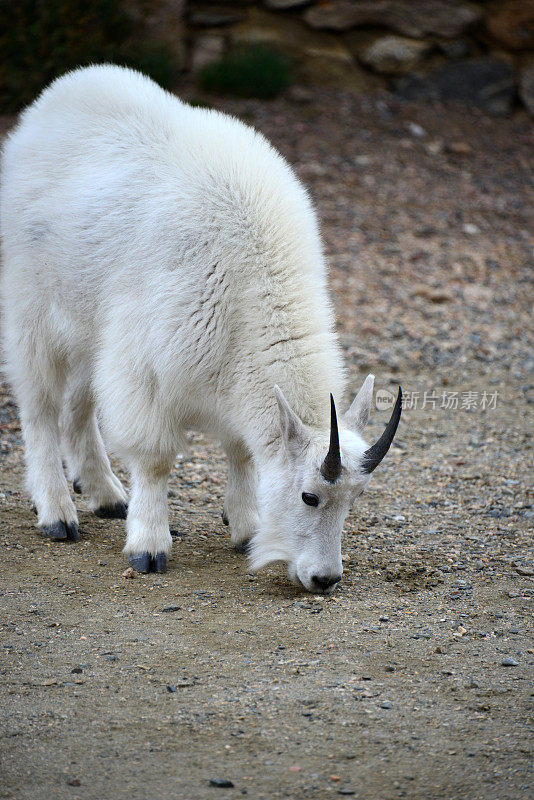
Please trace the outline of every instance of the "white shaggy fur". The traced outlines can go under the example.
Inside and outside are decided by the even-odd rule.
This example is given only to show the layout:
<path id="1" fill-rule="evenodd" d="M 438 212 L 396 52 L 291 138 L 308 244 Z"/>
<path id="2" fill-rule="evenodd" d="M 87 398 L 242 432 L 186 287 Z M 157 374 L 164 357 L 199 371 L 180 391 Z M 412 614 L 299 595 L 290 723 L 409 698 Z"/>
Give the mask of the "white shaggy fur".
<path id="1" fill-rule="evenodd" d="M 168 475 L 188 427 L 200 428 L 221 440 L 229 456 L 229 476 L 225 507 L 235 545 L 252 538 L 251 559 L 253 569 L 282 558 L 306 588 L 317 590 L 312 576 L 341 576 L 340 534 L 352 498 L 363 490 L 369 476 L 361 474 L 360 461 L 366 446 L 359 434 L 369 415 L 373 377 L 368 378 L 340 429 L 343 476 L 334 484 L 327 483 L 318 471 L 329 445 L 329 392 L 341 402 L 344 376 L 325 279 L 325 267 L 316 219 L 308 197 L 289 166 L 261 135 L 232 117 L 186 105 L 138 73 L 109 65 L 77 70 L 54 82 L 25 112 L 4 148 L 1 198 L 3 330 L 7 371 L 19 404 L 25 440 L 29 490 L 38 511 L 38 525 L 78 521 L 59 455 L 62 448 L 70 477 L 80 481 L 93 509 L 126 500 L 125 492 L 111 470 L 94 413 L 98 407 L 105 442 L 124 460 L 131 473 L 131 497 L 128 511 L 126 553 L 171 551 L 166 499 Z M 303 504 L 302 491 L 319 495 L 318 509 Z"/>

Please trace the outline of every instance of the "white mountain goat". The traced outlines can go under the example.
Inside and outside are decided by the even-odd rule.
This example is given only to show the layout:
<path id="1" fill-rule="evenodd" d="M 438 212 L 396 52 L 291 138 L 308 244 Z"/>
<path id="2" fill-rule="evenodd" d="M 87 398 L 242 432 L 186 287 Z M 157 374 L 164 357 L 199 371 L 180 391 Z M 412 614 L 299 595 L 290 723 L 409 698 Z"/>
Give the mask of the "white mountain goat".
<path id="1" fill-rule="evenodd" d="M 184 430 L 192 426 L 220 439 L 229 457 L 229 474 L 223 517 L 230 525 L 233 545 L 248 552 L 252 570 L 277 560 L 287 561 L 289 576 L 313 592 L 329 592 L 342 577 L 341 534 L 349 507 L 389 448 L 400 418 L 401 390 L 388 425 L 379 441 L 369 448 L 361 437 L 372 402 L 373 376 L 369 377 L 338 426 L 333 398 L 343 399 L 344 375 L 325 278 L 325 266 L 316 219 L 309 198 L 286 162 L 258 132 L 221 113 L 188 106 L 137 72 L 109 65 L 79 69 L 55 81 L 24 113 L 4 148 L 1 198 L 3 329 L 7 373 L 18 400 L 25 443 L 29 488 L 42 534 L 55 540 L 78 540 L 77 514 L 62 466 L 62 452 L 75 490 L 86 494 L 91 509 L 103 517 L 126 517 L 126 553 L 136 570 L 164 572 L 172 541 L 168 528 L 167 480 L 177 453 L 185 446 Z M 107 445 L 126 463 L 131 475 L 131 501 L 111 470 L 97 422 L 96 408 Z"/>

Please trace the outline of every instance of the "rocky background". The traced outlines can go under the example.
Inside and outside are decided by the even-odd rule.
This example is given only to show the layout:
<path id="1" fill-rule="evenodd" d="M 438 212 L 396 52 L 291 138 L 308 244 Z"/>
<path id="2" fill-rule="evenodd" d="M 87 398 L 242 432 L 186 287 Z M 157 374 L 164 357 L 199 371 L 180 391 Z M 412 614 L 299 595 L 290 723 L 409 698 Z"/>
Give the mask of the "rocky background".
<path id="1" fill-rule="evenodd" d="M 475 3 L 458 0 L 239 0 L 190 0 L 182 3 L 183 16 L 177 35 L 183 30 L 183 68 L 193 73 L 237 45 L 259 43 L 275 47 L 291 58 L 297 83 L 306 86 L 320 85 L 364 93 L 380 88 L 388 88 L 408 99 L 458 101 L 497 114 L 509 113 L 520 102 L 534 115 L 534 0 L 501 0 L 494 2 Z M 178 3 L 163 0 L 162 5 L 177 7 Z"/>
<path id="2" fill-rule="evenodd" d="M 46 4 L 33 0 L 14 4 L 9 0 L 0 0 L 0 108 L 13 113 L 28 103 L 55 77 L 79 65 L 105 61 L 127 64 L 146 73 L 167 88 L 180 92 L 202 84 L 202 69 L 242 47 L 272 49 L 288 59 L 293 83 L 288 95 L 297 100 L 313 96 L 314 87 L 344 90 L 360 95 L 386 89 L 406 100 L 455 102 L 496 115 L 505 115 L 523 107 L 534 115 L 534 0 L 489 0 L 480 3 L 463 0 L 90 0 L 47 0 Z"/>

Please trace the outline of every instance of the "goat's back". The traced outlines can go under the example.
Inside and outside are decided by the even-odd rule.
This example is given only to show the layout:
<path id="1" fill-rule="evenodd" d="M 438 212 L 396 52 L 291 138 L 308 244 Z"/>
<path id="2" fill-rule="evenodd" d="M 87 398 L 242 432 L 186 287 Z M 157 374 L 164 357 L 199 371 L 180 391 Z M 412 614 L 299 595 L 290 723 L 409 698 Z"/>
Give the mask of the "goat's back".
<path id="1" fill-rule="evenodd" d="M 236 385 L 236 364 L 270 369 L 264 384 L 296 382 L 284 377 L 299 347 L 306 353 L 298 385 L 308 385 L 310 378 L 337 391 L 342 381 L 331 310 L 326 291 L 323 257 L 315 216 L 306 193 L 283 158 L 257 132 L 225 114 L 188 106 L 137 72 L 108 65 L 74 71 L 54 82 L 26 111 L 4 147 L 2 168 L 1 222 L 3 245 L 3 291 L 8 329 L 41 322 L 41 331 L 67 350 L 89 353 L 103 364 L 126 362 L 135 376 L 155 370 L 159 381 L 175 382 L 177 373 L 199 388 L 215 374 L 220 388 L 226 369 L 229 385 Z M 292 350 L 273 360 L 272 343 L 288 340 Z"/>

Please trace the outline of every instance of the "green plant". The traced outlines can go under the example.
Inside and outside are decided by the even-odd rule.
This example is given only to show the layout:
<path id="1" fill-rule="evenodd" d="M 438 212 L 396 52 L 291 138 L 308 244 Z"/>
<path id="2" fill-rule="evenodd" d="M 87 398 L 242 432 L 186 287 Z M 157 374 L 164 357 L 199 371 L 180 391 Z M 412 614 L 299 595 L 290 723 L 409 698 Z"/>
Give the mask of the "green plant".
<path id="1" fill-rule="evenodd" d="M 172 56 L 164 47 L 142 44 L 141 22 L 135 23 L 127 14 L 123 0 L 20 0 L 0 0 L 0 103 L 4 111 L 15 111 L 32 100 L 54 78 L 70 69 L 80 66 L 107 61 L 124 64 L 141 69 L 164 85 L 170 85 L 175 74 Z"/>
<path id="2" fill-rule="evenodd" d="M 277 51 L 263 46 L 248 46 L 236 49 L 217 61 L 207 65 L 202 69 L 199 75 L 200 86 L 207 91 L 244 97 L 255 97 L 263 99 L 273 98 L 287 87 L 290 82 L 290 69 L 287 59 Z"/>

